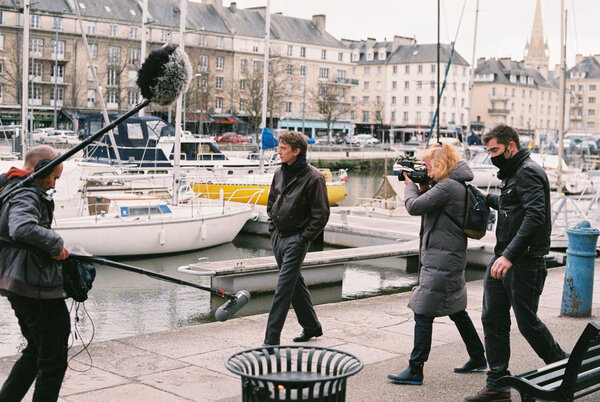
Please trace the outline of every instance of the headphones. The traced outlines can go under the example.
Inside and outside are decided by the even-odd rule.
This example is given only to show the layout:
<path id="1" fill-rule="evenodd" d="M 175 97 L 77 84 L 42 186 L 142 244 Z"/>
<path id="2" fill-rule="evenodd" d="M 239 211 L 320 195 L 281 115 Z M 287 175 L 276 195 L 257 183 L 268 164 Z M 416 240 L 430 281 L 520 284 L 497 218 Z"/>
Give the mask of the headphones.
<path id="1" fill-rule="evenodd" d="M 52 160 L 48 159 L 44 159 L 39 162 L 38 162 L 34 168 L 34 172 L 37 172 L 42 169 L 49 164 Z M 49 176 L 52 171 L 49 171 L 44 174 L 39 176 L 37 177 L 39 178 L 44 178 Z"/>

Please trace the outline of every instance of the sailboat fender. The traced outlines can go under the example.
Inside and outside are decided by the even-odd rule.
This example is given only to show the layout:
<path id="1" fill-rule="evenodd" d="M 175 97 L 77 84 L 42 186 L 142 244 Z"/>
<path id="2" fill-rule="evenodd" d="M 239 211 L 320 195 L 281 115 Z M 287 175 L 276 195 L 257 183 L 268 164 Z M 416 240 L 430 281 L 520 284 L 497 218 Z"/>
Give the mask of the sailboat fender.
<path id="1" fill-rule="evenodd" d="M 159 234 L 160 245 L 163 246 L 166 242 L 166 233 L 164 229 L 165 228 L 161 228 Z"/>
<path id="2" fill-rule="evenodd" d="M 200 237 L 202 241 L 206 240 L 207 236 L 207 226 L 205 222 L 206 221 L 202 221 L 201 227 L 200 230 Z"/>

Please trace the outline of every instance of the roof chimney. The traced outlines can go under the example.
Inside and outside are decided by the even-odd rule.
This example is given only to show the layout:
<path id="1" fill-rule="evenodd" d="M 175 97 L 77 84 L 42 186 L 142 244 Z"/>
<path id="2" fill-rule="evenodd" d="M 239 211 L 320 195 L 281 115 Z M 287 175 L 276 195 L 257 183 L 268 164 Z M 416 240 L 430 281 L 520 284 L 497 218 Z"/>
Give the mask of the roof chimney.
<path id="1" fill-rule="evenodd" d="M 579 53 L 580 54 L 576 54 L 575 59 L 575 64 L 579 64 L 584 59 L 583 55 Z"/>
<path id="2" fill-rule="evenodd" d="M 478 67 L 482 66 L 485 62 L 486 61 L 485 57 L 481 57 L 477 59 L 476 67 L 478 68 Z"/>
<path id="3" fill-rule="evenodd" d="M 315 26 L 320 33 L 323 34 L 326 32 L 326 15 L 322 14 L 318 14 L 320 15 L 313 15 L 312 17 L 312 21 Z"/>
<path id="4" fill-rule="evenodd" d="M 504 68 L 509 69 L 511 68 L 512 62 L 511 58 L 509 57 L 503 57 L 499 59 Z"/>
<path id="5" fill-rule="evenodd" d="M 232 12 L 236 12 L 237 10 L 237 3 L 235 2 L 231 2 L 229 7 L 231 11 Z"/>
<path id="6" fill-rule="evenodd" d="M 212 5 L 218 10 L 220 10 L 221 9 L 223 5 L 222 4 L 222 0 L 203 0 L 204 3 L 207 3 Z"/>

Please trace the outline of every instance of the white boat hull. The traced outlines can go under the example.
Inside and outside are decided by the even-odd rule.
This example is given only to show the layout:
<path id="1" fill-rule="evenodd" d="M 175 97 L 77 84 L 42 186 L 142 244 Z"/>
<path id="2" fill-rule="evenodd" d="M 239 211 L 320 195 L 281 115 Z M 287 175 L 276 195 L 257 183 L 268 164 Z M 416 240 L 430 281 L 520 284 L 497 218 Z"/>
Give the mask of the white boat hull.
<path id="1" fill-rule="evenodd" d="M 253 209 L 247 204 L 240 207 L 225 207 L 225 214 L 222 214 L 222 207 L 203 207 L 202 213 L 197 216 L 163 217 L 154 215 L 139 217 L 129 217 L 125 218 L 105 215 L 61 219 L 55 224 L 55 229 L 63 238 L 67 247 L 79 246 L 91 254 L 102 256 L 147 255 L 173 253 L 201 249 L 229 242 L 233 240 L 253 213 Z"/>

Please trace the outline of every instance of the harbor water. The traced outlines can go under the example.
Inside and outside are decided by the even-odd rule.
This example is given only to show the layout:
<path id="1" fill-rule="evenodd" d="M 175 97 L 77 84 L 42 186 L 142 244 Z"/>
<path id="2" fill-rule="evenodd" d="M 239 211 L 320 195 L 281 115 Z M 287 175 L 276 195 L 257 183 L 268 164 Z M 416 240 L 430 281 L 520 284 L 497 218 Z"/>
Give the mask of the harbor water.
<path id="1" fill-rule="evenodd" d="M 73 330 L 78 332 L 75 343 L 94 341 L 113 339 L 161 331 L 215 320 L 211 307 L 210 293 L 193 288 L 154 279 L 143 275 L 105 266 L 96 266 L 97 276 L 87 302 L 76 310 L 73 305 Z M 330 303 L 339 301 L 409 290 L 417 283 L 417 272 L 407 272 L 403 259 L 398 257 L 349 263 L 345 267 L 343 282 L 334 286 L 311 288 L 314 304 Z M 241 233 L 230 243 L 194 252 L 150 258 L 137 258 L 119 259 L 118 261 L 206 286 L 210 285 L 208 279 L 178 272 L 177 267 L 194 263 L 200 259 L 214 261 L 270 256 L 272 252 L 268 237 Z M 25 345 L 13 312 L 6 298 L 0 298 L 0 356 L 13 355 Z M 382 172 L 351 172 L 347 186 L 348 196 L 341 205 L 355 205 L 358 199 L 372 197 L 383 181 Z M 268 312 L 272 298 L 272 294 L 253 294 L 250 303 L 235 315 L 250 315 Z M 475 269 L 467 272 L 468 280 L 481 278 L 484 272 Z M 224 304 L 226 299 L 221 299 L 212 306 Z"/>

